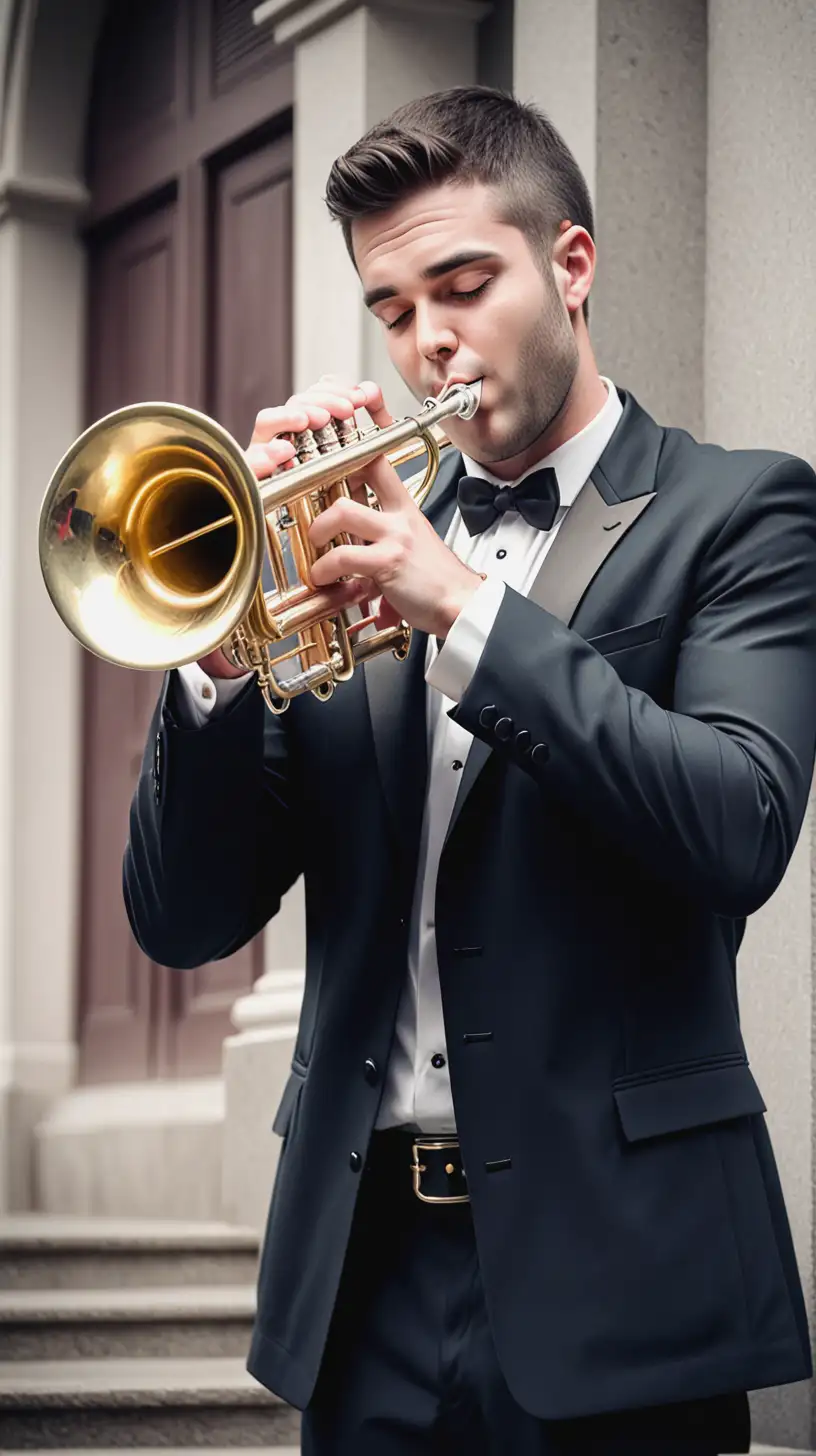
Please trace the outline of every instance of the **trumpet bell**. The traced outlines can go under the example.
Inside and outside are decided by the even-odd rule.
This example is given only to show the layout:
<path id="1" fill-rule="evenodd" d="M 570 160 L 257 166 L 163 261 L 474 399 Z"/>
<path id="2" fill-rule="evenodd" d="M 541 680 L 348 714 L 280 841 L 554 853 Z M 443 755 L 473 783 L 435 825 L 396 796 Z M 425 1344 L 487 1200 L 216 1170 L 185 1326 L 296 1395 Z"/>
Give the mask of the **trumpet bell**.
<path id="1" fill-rule="evenodd" d="M 261 574 L 265 548 L 265 523 L 256 480 L 235 440 L 211 419 L 185 406 L 146 402 L 117 411 L 96 422 L 77 439 L 59 463 L 48 486 L 40 515 L 39 550 L 43 577 L 54 606 L 73 635 L 95 655 L 129 668 L 163 670 L 202 658 L 226 641 L 250 607 Z M 207 534 L 206 526 L 230 516 L 231 522 Z"/>

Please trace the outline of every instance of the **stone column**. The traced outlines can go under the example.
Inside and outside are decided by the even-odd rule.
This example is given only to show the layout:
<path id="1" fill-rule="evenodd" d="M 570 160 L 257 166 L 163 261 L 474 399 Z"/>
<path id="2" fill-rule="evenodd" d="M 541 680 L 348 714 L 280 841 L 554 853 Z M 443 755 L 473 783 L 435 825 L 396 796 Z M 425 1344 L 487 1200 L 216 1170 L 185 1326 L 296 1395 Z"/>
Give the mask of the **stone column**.
<path id="1" fill-rule="evenodd" d="M 85 100 L 102 0 L 84 0 L 69 10 L 57 0 L 0 5 L 0 503 L 0 652 L 6 688 L 0 707 L 0 1209 L 28 1208 L 32 1199 L 32 1131 L 41 1113 L 74 1079 L 76 912 L 78 888 L 81 694 L 79 650 L 58 619 L 42 584 L 37 547 L 40 504 L 54 465 L 81 428 L 84 257 L 76 221 L 87 200 L 81 177 Z"/>
<path id="2" fill-rule="evenodd" d="M 380 380 L 393 414 L 409 410 L 415 404 L 389 364 L 377 330 L 361 304 L 359 281 L 346 252 L 339 227 L 330 222 L 323 201 L 327 177 L 334 158 L 400 103 L 444 87 L 476 80 L 476 26 L 490 6 L 465 0 L 375 0 L 367 6 L 345 0 L 269 0 L 255 10 L 256 23 L 273 25 L 278 42 L 295 42 L 295 163 L 294 167 L 295 387 L 305 387 L 327 372 Z M 295 886 L 267 931 L 266 970 L 249 995 L 240 999 L 232 1012 L 236 1033 L 225 1042 L 224 1064 L 226 1100 L 223 1194 L 224 1215 L 237 1222 L 262 1227 L 279 1151 L 271 1122 L 289 1070 L 302 994 L 304 954 L 302 889 Z"/>
<path id="3" fill-rule="evenodd" d="M 514 89 L 520 99 L 538 103 L 564 135 L 585 175 L 595 205 L 598 266 L 590 303 L 590 327 L 600 369 L 632 392 L 660 421 L 701 433 L 702 410 L 706 133 L 706 0 L 575 0 L 567 7 L 555 0 L 515 0 Z"/>
<path id="4" fill-rule="evenodd" d="M 816 93 L 814 86 L 816 8 L 809 0 L 710 0 L 709 15 L 708 162 L 706 284 L 705 419 L 706 437 L 730 447 L 765 447 L 800 454 L 816 466 Z M 816 1309 L 816 1272 L 814 1268 L 814 1150 L 815 1146 L 813 1040 L 814 998 L 813 888 L 816 865 L 811 812 L 783 885 L 767 906 L 750 921 L 740 960 L 740 991 L 744 1027 L 753 1065 L 769 1108 L 768 1122 L 779 1164 L 812 1326 Z M 756 1440 L 816 1450 L 813 1386 L 807 1383 L 752 1397 Z"/>
<path id="5" fill-rule="evenodd" d="M 256 18 L 275 27 L 276 40 L 297 42 L 296 59 L 294 196 L 295 200 L 295 387 L 305 387 L 326 372 L 350 373 L 356 378 L 372 377 L 380 381 L 395 415 L 415 404 L 388 361 L 378 328 L 361 305 L 359 281 L 346 252 L 339 227 L 328 219 L 323 198 L 331 163 L 372 125 L 406 101 L 447 87 L 476 80 L 476 26 L 491 7 L 476 0 L 375 0 L 365 5 L 344 0 L 268 0 L 255 11 Z"/>
<path id="6" fill-rule="evenodd" d="M 813 61 L 816 50 L 816 11 L 810 0 L 709 0 L 576 0 L 567 8 L 551 0 L 515 0 L 515 90 L 521 99 L 536 100 L 560 127 L 586 174 L 596 207 L 599 266 L 589 320 L 600 367 L 634 392 L 655 417 L 731 447 L 762 446 L 799 453 L 816 464 L 816 352 L 810 318 L 816 318 L 816 195 L 813 185 L 816 132 Z M 813 891 L 814 873 L 813 819 L 810 815 L 784 883 L 767 908 L 752 918 L 740 958 L 740 994 L 746 1041 L 764 1096 L 812 1317 L 816 1300 L 814 1260 Z M 803 1385 L 752 1396 L 756 1440 L 816 1450 L 811 1387 Z"/>

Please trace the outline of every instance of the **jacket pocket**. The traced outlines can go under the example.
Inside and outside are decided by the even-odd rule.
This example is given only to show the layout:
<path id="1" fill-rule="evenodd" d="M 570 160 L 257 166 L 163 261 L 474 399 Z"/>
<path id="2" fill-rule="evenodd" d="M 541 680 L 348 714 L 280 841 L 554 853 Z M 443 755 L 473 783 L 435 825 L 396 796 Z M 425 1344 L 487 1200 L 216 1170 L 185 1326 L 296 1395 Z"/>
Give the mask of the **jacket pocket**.
<path id="1" fill-rule="evenodd" d="M 291 1124 L 305 1080 L 306 1073 L 294 1065 L 284 1088 L 283 1094 L 272 1124 L 272 1130 L 281 1138 L 285 1139 Z"/>
<path id="2" fill-rule="evenodd" d="M 631 1078 L 619 1078 L 613 1084 L 613 1093 L 625 1138 L 632 1142 L 766 1112 L 766 1105 L 745 1059 L 738 1057 L 689 1066 L 683 1069 L 665 1069 Z"/>
<path id="3" fill-rule="evenodd" d="M 666 618 L 664 614 L 649 620 L 586 639 L 587 643 L 604 656 L 632 647 L 643 646 L 656 642 L 660 639 Z"/>

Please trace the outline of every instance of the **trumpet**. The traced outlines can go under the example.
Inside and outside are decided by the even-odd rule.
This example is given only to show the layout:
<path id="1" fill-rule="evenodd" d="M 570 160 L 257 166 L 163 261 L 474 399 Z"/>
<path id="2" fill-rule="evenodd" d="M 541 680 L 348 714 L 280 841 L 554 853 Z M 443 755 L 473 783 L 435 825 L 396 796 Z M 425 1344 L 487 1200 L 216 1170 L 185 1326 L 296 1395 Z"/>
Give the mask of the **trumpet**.
<path id="1" fill-rule="evenodd" d="M 311 568 L 318 554 L 308 535 L 313 520 L 339 498 L 350 494 L 349 478 L 383 454 L 396 466 L 426 453 L 426 469 L 403 483 L 420 507 L 437 476 L 441 452 L 449 443 L 439 426 L 449 418 L 471 419 L 480 405 L 481 383 L 451 385 L 437 398 L 425 399 L 421 410 L 387 427 L 360 431 L 353 421 L 334 420 L 323 429 L 293 436 L 298 463 L 260 484 L 238 443 L 220 424 L 196 410 L 170 403 L 139 403 L 111 413 L 90 426 L 65 453 L 48 483 L 40 514 L 39 550 L 42 575 L 53 605 L 74 638 L 99 657 L 116 665 L 145 670 L 168 670 L 202 658 L 220 647 L 235 665 L 255 673 L 268 709 L 279 714 L 304 691 L 326 700 L 359 664 L 389 649 L 401 661 L 408 655 L 412 628 L 405 622 L 377 630 L 374 618 L 337 607 L 333 593 L 311 585 Z M 375 494 L 366 486 L 367 504 L 378 509 Z M 349 542 L 342 533 L 329 546 Z"/>

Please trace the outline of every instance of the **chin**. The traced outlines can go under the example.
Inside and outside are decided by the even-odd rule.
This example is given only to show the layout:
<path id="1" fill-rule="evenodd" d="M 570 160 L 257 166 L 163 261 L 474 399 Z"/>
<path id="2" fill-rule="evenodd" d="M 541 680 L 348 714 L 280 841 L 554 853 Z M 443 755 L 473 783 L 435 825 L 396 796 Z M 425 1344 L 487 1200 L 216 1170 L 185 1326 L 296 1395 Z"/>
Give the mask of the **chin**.
<path id="1" fill-rule="evenodd" d="M 518 436 L 518 426 L 511 420 L 497 412 L 491 412 L 482 418 L 479 414 L 468 425 L 468 442 L 462 446 L 470 456 L 486 464 L 512 458 L 518 451 L 516 440 Z"/>

